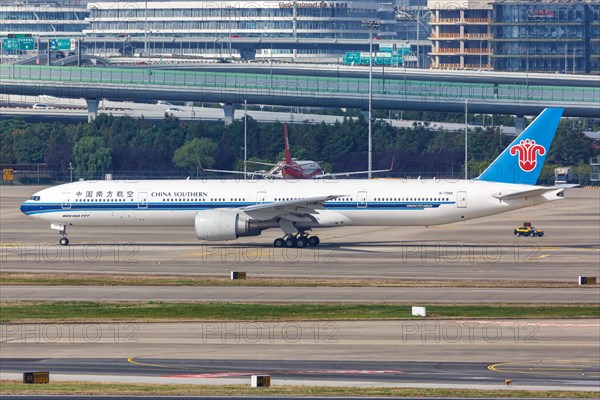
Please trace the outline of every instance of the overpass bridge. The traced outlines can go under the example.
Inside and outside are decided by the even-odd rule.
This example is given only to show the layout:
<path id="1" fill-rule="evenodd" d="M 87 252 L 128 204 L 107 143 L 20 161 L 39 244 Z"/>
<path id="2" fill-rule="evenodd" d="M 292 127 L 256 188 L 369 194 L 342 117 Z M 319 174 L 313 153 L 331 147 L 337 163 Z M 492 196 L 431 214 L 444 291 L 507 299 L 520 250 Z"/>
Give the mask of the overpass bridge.
<path id="1" fill-rule="evenodd" d="M 0 93 L 30 96 L 46 95 L 64 98 L 86 98 L 90 120 L 96 116 L 99 100 L 151 102 L 161 100 L 224 103 L 225 120 L 232 120 L 236 106 L 244 103 L 264 105 L 368 109 L 369 79 L 362 77 L 338 76 L 319 76 L 319 64 L 303 75 L 272 71 L 260 73 L 175 70 L 116 68 L 90 68 L 0 65 Z M 446 81 L 408 78 L 406 73 L 403 78 L 374 76 L 372 87 L 373 109 L 463 112 L 467 100 L 469 112 L 492 114 L 535 115 L 547 107 L 565 107 L 565 116 L 600 118 L 600 89 L 590 77 L 588 86 L 560 86 L 548 84 L 526 84 L 465 82 L 450 79 Z"/>

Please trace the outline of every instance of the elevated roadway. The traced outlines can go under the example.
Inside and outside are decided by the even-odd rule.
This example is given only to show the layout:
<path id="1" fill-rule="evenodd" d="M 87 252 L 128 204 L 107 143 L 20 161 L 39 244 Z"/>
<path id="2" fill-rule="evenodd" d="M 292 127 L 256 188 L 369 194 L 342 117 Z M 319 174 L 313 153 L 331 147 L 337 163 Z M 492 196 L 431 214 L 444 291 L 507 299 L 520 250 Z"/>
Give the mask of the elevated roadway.
<path id="1" fill-rule="evenodd" d="M 500 71 L 444 70 L 407 68 L 374 65 L 372 71 L 374 79 L 384 79 L 403 80 L 405 77 L 410 80 L 420 80 L 438 82 L 481 83 L 525 85 L 543 85 L 573 87 L 600 87 L 600 76 L 594 75 L 577 75 L 545 73 L 511 72 Z M 152 68 L 200 71 L 257 73 L 262 74 L 277 74 L 306 76 L 368 78 L 369 66 L 352 66 L 336 64 L 294 63 L 257 62 L 249 63 L 228 63 L 202 62 L 156 63 L 151 58 Z M 133 65 L 132 68 L 142 68 L 145 66 Z M 115 64 L 121 59 L 117 58 L 112 60 Z"/>
<path id="2" fill-rule="evenodd" d="M 65 98 L 86 98 L 91 119 L 96 115 L 99 100 L 134 101 L 164 100 L 226 103 L 225 120 L 232 120 L 235 105 L 244 103 L 289 106 L 301 106 L 368 109 L 369 80 L 365 78 L 318 76 L 318 65 L 304 75 L 281 74 L 265 69 L 260 73 L 197 71 L 176 71 L 151 68 L 138 69 L 122 68 L 90 68 L 1 65 L 0 70 L 0 94 L 47 95 Z M 547 107 L 565 107 L 564 116 L 600 118 L 600 89 L 591 79 L 588 87 L 520 84 L 476 83 L 453 81 L 433 81 L 422 79 L 409 79 L 405 75 L 404 79 L 376 77 L 373 81 L 373 109 L 463 112 L 467 100 L 469 104 L 469 112 L 493 114 L 536 115 Z"/>

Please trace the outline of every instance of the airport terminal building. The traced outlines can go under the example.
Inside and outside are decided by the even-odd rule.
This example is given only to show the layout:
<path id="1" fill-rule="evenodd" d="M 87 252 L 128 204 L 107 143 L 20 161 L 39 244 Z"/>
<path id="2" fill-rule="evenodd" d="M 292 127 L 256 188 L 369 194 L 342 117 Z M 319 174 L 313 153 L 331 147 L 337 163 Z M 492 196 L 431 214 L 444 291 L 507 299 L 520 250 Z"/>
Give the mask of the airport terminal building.
<path id="1" fill-rule="evenodd" d="M 88 16 L 87 1 L 54 1 L 44 0 L 10 1 L 3 0 L 0 5 L 0 37 L 5 38 L 9 35 L 20 35 L 31 34 L 37 38 L 70 37 L 79 36 L 88 26 Z"/>
<path id="2" fill-rule="evenodd" d="M 228 37 L 232 35 L 247 37 L 293 38 L 365 38 L 368 31 L 362 26 L 361 21 L 370 18 L 376 18 L 380 3 L 376 0 L 344 1 L 253 1 L 249 0 L 233 1 L 169 1 L 162 0 L 142 2 L 94 2 L 88 4 L 89 15 L 87 19 L 89 25 L 84 31 L 84 35 L 138 36 L 147 34 L 151 36 Z"/>
<path id="3" fill-rule="evenodd" d="M 180 53 L 215 56 L 232 56 L 231 40 L 252 38 L 263 42 L 272 39 L 368 39 L 370 30 L 361 23 L 366 19 L 378 19 L 382 22 L 375 35 L 388 39 L 396 38 L 394 8 L 377 0 L 341 1 L 297 1 L 279 0 L 253 1 L 249 0 L 233 1 L 161 1 L 125 2 L 111 1 L 88 3 L 88 25 L 83 32 L 86 37 L 118 36 L 127 38 L 144 37 L 155 43 L 152 38 L 164 38 L 168 42 L 177 41 L 181 38 L 221 38 L 218 44 L 199 46 L 181 46 Z M 341 52 L 314 46 L 294 51 L 294 55 L 337 53 Z M 165 41 L 145 47 L 144 52 L 151 55 L 164 53 Z M 292 53 L 292 49 L 277 47 L 261 50 L 267 53 Z"/>

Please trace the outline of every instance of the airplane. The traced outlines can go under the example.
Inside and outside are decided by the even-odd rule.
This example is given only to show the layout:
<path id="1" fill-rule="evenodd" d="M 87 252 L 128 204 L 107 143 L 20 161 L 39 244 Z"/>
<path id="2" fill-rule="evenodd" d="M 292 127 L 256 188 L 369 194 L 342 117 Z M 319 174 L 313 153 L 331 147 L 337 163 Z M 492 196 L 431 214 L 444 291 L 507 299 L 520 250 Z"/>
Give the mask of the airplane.
<path id="1" fill-rule="evenodd" d="M 84 226 L 125 226 L 158 227 L 175 226 L 194 229 L 198 239 L 206 241 L 221 241 L 260 235 L 265 229 L 280 228 L 284 236 L 274 240 L 274 247 L 295 247 L 318 246 L 320 237 L 306 233 L 314 229 L 349 226 L 431 226 L 475 219 L 563 198 L 565 186 L 535 186 L 563 112 L 563 108 L 547 108 L 513 141 L 479 177 L 469 180 L 350 179 L 346 180 L 322 179 L 298 180 L 199 180 L 81 181 L 59 185 L 39 191 L 21 205 L 20 209 L 25 214 L 51 223 L 51 228 L 60 231 L 60 245 L 68 245 L 67 227 Z"/>
<path id="2" fill-rule="evenodd" d="M 341 173 L 325 173 L 317 161 L 305 160 L 296 160 L 291 157 L 288 135 L 287 124 L 284 122 L 284 146 L 285 156 L 284 160 L 275 164 L 255 161 L 248 161 L 246 162 L 270 167 L 270 171 L 259 171 L 251 172 L 210 169 L 200 168 L 204 171 L 211 172 L 233 174 L 243 174 L 268 178 L 300 179 L 323 178 L 333 178 L 361 174 L 366 174 L 370 171 L 357 171 Z M 390 172 L 393 168 L 393 161 L 391 167 L 385 170 L 377 170 L 371 171 L 371 173 Z"/>

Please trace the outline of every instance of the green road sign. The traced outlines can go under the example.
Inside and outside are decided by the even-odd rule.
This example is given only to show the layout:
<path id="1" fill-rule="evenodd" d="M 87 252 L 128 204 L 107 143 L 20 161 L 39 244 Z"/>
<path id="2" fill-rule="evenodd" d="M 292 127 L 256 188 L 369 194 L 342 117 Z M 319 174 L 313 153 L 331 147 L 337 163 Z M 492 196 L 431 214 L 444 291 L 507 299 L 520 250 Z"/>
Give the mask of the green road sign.
<path id="1" fill-rule="evenodd" d="M 6 38 L 4 39 L 3 40 L 3 50 L 6 51 L 15 51 L 19 49 L 19 41 L 18 39 L 10 38 Z"/>
<path id="2" fill-rule="evenodd" d="M 3 51 L 17 51 L 34 50 L 35 46 L 35 38 L 29 37 L 21 37 L 17 38 L 7 38 L 3 39 Z"/>
<path id="3" fill-rule="evenodd" d="M 343 60 L 344 64 L 349 64 L 347 65 L 356 64 L 360 64 L 361 55 L 360 52 L 346 52 L 346 53 Z"/>
<path id="4" fill-rule="evenodd" d="M 23 37 L 18 39 L 19 43 L 19 50 L 34 50 L 35 46 L 35 39 L 32 37 Z"/>
<path id="5" fill-rule="evenodd" d="M 70 50 L 71 48 L 71 39 L 67 38 L 53 38 L 55 39 L 50 39 L 50 49 L 53 50 Z"/>

